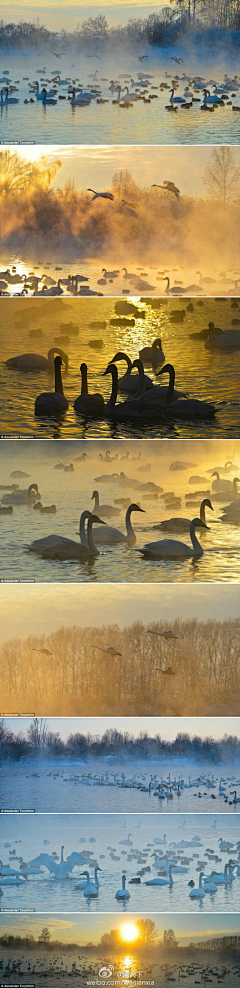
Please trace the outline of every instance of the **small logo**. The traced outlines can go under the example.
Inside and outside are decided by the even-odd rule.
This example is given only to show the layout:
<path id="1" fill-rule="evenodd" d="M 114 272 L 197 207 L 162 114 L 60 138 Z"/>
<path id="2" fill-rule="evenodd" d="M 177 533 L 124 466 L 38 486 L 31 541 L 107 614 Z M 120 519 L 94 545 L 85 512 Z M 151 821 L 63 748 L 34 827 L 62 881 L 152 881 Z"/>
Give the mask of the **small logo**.
<path id="1" fill-rule="evenodd" d="M 112 965 L 107 966 L 109 967 L 102 967 L 98 972 L 100 977 L 105 978 L 111 977 L 111 974 L 112 976 L 114 970 L 114 966 Z"/>

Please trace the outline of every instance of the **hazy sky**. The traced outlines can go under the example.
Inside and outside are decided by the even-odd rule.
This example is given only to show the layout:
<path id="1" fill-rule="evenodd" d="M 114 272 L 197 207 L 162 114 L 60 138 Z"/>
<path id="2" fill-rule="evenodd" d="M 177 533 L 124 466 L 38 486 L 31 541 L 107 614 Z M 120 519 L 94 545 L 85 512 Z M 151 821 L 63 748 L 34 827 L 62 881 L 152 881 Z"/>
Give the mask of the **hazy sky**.
<path id="1" fill-rule="evenodd" d="M 85 0 L 69 0 L 66 6 L 66 0 L 51 0 L 50 4 L 46 0 L 42 0 L 41 4 L 34 3 L 33 0 L 9 0 L 1 5 L 1 17 L 9 23 L 9 21 L 34 20 L 39 19 L 41 24 L 45 24 L 49 29 L 58 32 L 63 27 L 69 32 L 86 19 L 98 16 L 99 12 L 106 17 L 109 25 L 124 24 L 129 18 L 144 18 L 152 11 L 157 11 L 167 4 L 165 0 L 151 0 L 148 4 L 143 0 L 136 4 L 129 0 L 122 0 L 121 4 L 111 0 L 107 4 L 105 0 L 99 0 L 98 5 L 87 4 Z"/>
<path id="2" fill-rule="evenodd" d="M 127 718 L 121 717 L 109 718 L 46 717 L 48 731 L 59 732 L 62 739 L 66 739 L 71 733 L 81 733 L 102 736 L 107 730 L 114 729 L 124 732 L 128 732 L 136 737 L 145 730 L 152 738 L 158 734 L 162 739 L 171 740 L 175 738 L 178 733 L 187 733 L 191 736 L 198 736 L 203 738 L 210 737 L 220 740 L 225 734 L 240 737 L 240 718 L 227 717 L 223 718 L 218 717 L 212 718 L 190 718 L 184 717 L 180 718 L 134 717 Z M 20 732 L 26 735 L 33 718 L 24 718 L 6 718 L 4 722 L 7 728 L 16 734 Z"/>
<path id="3" fill-rule="evenodd" d="M 0 642 L 13 636 L 26 637 L 30 635 L 48 634 L 63 625 L 67 625 L 98 626 L 106 622 L 117 623 L 121 626 L 139 620 L 146 622 L 161 621 L 165 627 L 167 622 L 179 616 L 183 619 L 196 616 L 202 619 L 215 618 L 219 620 L 239 616 L 239 587 L 232 585 L 211 584 L 211 590 L 208 584 L 189 585 L 183 584 L 142 585 L 81 583 L 81 590 L 78 584 L 4 584 L 0 585 Z"/>
<path id="4" fill-rule="evenodd" d="M 101 146 L 72 145 L 46 146 L 39 144 L 31 148 L 27 146 L 12 146 L 11 150 L 28 159 L 37 160 L 44 155 L 49 160 L 61 159 L 62 165 L 53 183 L 54 187 L 64 186 L 67 181 L 74 180 L 77 190 L 85 190 L 90 187 L 98 191 L 107 191 L 111 184 L 113 174 L 121 169 L 128 169 L 137 183 L 142 187 L 148 188 L 155 183 L 161 183 L 166 180 L 173 180 L 180 190 L 182 194 L 197 197 L 203 194 L 204 190 L 202 179 L 206 165 L 212 152 L 211 147 L 198 145 L 150 146 Z M 234 151 L 236 162 L 240 164 L 240 149 L 235 146 Z M 108 201 L 105 208 L 109 208 Z"/>
<path id="5" fill-rule="evenodd" d="M 63 942 L 74 942 L 85 943 L 89 941 L 94 942 L 99 942 L 101 936 L 113 928 L 118 929 L 128 922 L 134 922 L 141 918 L 141 914 L 136 915 L 129 913 L 124 917 L 116 915 L 110 917 L 106 914 L 89 915 L 53 916 L 49 914 L 30 916 L 2 916 L 0 922 L 0 935 L 8 934 L 19 935 L 33 934 L 37 938 L 43 927 L 47 925 L 53 939 L 58 938 Z M 229 935 L 239 934 L 239 918 L 237 914 L 216 914 L 194 915 L 190 913 L 176 914 L 171 914 L 171 926 L 181 943 L 188 942 L 194 939 L 199 940 L 220 935 Z M 154 914 L 154 921 L 157 926 L 159 937 L 163 934 L 165 928 L 169 926 L 169 917 L 162 914 Z"/>

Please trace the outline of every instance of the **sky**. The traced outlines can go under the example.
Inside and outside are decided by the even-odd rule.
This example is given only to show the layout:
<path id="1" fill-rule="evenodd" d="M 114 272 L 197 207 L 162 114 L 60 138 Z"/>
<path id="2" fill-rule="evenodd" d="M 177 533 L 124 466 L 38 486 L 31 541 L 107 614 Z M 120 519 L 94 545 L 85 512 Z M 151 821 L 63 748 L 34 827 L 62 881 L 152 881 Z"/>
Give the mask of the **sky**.
<path id="1" fill-rule="evenodd" d="M 11 146 L 11 152 L 16 152 L 25 159 L 35 161 L 44 156 L 50 161 L 60 160 L 62 165 L 53 182 L 53 187 L 58 188 L 64 186 L 66 182 L 74 180 L 77 190 L 85 190 L 90 187 L 97 191 L 107 191 L 111 184 L 112 177 L 117 170 L 128 169 L 131 173 L 133 178 L 141 187 L 148 188 L 155 183 L 161 184 L 166 180 L 174 181 L 182 195 L 197 197 L 204 194 L 203 176 L 212 151 L 211 146 L 201 145 L 185 145 L 125 146 L 113 145 L 109 146 L 63 145 L 43 145 L 39 144 L 32 147 L 26 146 Z M 234 151 L 236 163 L 240 163 L 240 148 L 236 147 Z"/>
<path id="2" fill-rule="evenodd" d="M 156 12 L 167 4 L 166 0 L 150 0 L 148 5 L 144 0 L 140 0 L 137 4 L 129 0 L 122 0 L 121 4 L 111 0 L 107 4 L 105 0 L 99 0 L 98 5 L 87 4 L 81 0 L 68 0 L 67 6 L 65 0 L 51 0 L 50 4 L 46 0 L 42 0 L 41 4 L 34 3 L 33 0 L 8 0 L 8 3 L 2 3 L 0 8 L 1 18 L 8 23 L 13 20 L 17 23 L 22 19 L 29 21 L 39 19 L 49 30 L 60 31 L 63 26 L 69 32 L 85 19 L 98 16 L 99 12 L 106 17 L 109 25 L 124 24 L 129 18 L 146 17 L 152 11 Z"/>
<path id="3" fill-rule="evenodd" d="M 225 734 L 240 737 L 240 718 L 227 717 L 223 718 L 218 717 L 212 718 L 189 718 L 185 717 L 179 718 L 135 717 L 127 718 L 121 717 L 109 718 L 46 717 L 45 719 L 49 731 L 58 732 L 63 740 L 67 739 L 71 733 L 80 733 L 101 736 L 108 730 L 117 730 L 121 732 L 128 732 L 135 737 L 139 736 L 140 732 L 147 732 L 152 738 L 158 734 L 165 740 L 174 740 L 179 733 L 187 733 L 191 736 L 197 736 L 203 738 L 210 737 L 217 740 L 222 738 Z M 7 729 L 17 734 L 21 732 L 26 736 L 33 718 L 24 718 L 5 718 L 4 723 Z"/>
<path id="4" fill-rule="evenodd" d="M 154 585 L 150 584 L 81 584 L 81 593 L 78 584 L 13 584 L 0 584 L 0 643 L 13 636 L 22 638 L 32 635 L 49 634 L 63 625 L 98 626 L 105 622 L 118 623 L 121 627 L 139 620 L 149 624 L 153 621 L 162 621 L 163 625 L 179 616 L 183 619 L 198 616 L 200 620 L 210 618 L 221 620 L 231 617 L 239 617 L 239 587 L 211 583 L 211 594 L 208 584 L 189 585 L 173 584 Z"/>
<path id="5" fill-rule="evenodd" d="M 37 938 L 43 927 L 47 925 L 53 939 L 58 938 L 63 942 L 74 942 L 85 943 L 90 941 L 95 943 L 99 942 L 101 936 L 112 929 L 120 929 L 126 922 L 126 917 L 116 915 L 109 917 L 105 914 L 93 915 L 52 916 L 51 914 L 45 914 L 41 916 L 0 916 L 0 937 L 6 933 L 26 935 L 31 933 Z M 186 913 L 171 914 L 171 925 L 181 945 L 185 945 L 192 940 L 204 940 L 215 936 L 239 934 L 239 918 L 236 913 L 224 915 L 219 914 L 197 915 Z M 169 926 L 169 917 L 154 914 L 154 921 L 157 926 L 159 937 L 163 934 L 165 928 Z M 134 922 L 141 918 L 140 914 L 135 916 L 128 913 L 127 922 Z"/>

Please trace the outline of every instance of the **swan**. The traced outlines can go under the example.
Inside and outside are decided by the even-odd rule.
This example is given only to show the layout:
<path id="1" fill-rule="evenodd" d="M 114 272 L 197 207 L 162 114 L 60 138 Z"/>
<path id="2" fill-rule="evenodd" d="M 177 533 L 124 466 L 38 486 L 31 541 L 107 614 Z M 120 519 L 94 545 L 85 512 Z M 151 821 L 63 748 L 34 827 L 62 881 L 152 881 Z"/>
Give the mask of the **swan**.
<path id="1" fill-rule="evenodd" d="M 186 101 L 184 98 L 180 97 L 174 97 L 174 88 L 172 88 L 171 92 L 170 101 L 171 105 L 172 103 L 176 104 L 175 103 L 179 104 L 187 102 Z"/>
<path id="2" fill-rule="evenodd" d="M 47 358 L 38 354 L 32 353 L 26 353 L 8 359 L 5 363 L 8 368 L 16 368 L 22 371 L 28 372 L 36 370 L 52 370 L 54 366 L 54 354 L 60 355 L 65 365 L 66 370 L 68 370 L 68 355 L 62 350 L 53 346 L 53 348 L 49 349 Z"/>
<path id="3" fill-rule="evenodd" d="M 8 89 L 6 86 L 1 92 L 1 103 L 4 102 L 5 105 L 16 104 L 18 104 L 20 99 L 12 97 L 8 97 Z M 5 92 L 6 94 L 5 100 L 6 101 L 2 101 L 2 93 Z"/>
<path id="4" fill-rule="evenodd" d="M 160 637 L 164 637 L 165 641 L 172 640 L 179 640 L 179 636 L 178 636 L 174 633 L 173 633 L 171 629 L 165 629 L 164 628 L 162 632 L 153 631 L 155 630 L 148 629 L 146 633 L 147 634 L 152 634 L 156 635 Z M 163 842 L 157 841 L 159 842 L 157 843 L 165 843 Z"/>
<path id="5" fill-rule="evenodd" d="M 206 349 L 216 349 L 220 350 L 227 349 L 240 349 L 240 330 L 225 330 L 220 333 L 216 331 L 215 327 L 213 323 L 209 323 L 209 337 L 206 341 L 204 345 Z"/>
<path id="6" fill-rule="evenodd" d="M 28 879 L 23 876 L 21 876 L 16 874 L 15 876 L 4 877 L 4 878 L 0 877 L 0 885 L 2 886 L 21 885 L 23 886 L 27 880 Z"/>
<path id="7" fill-rule="evenodd" d="M 28 551 L 35 551 L 40 553 L 44 559 L 58 559 L 62 561 L 70 559 L 75 559 L 83 562 L 92 556 L 98 555 L 99 551 L 94 541 L 92 529 L 94 523 L 104 524 L 106 523 L 93 513 L 88 519 L 87 534 L 87 545 L 78 543 L 72 540 L 59 537 L 53 535 L 40 540 L 36 540 L 30 544 Z"/>
<path id="8" fill-rule="evenodd" d="M 45 92 L 47 96 L 47 98 L 50 97 L 50 93 L 46 93 L 46 90 L 42 90 L 42 92 L 41 93 L 39 87 L 39 83 L 40 82 L 36 81 L 36 95 L 37 101 L 44 101 L 45 97 Z"/>
<path id="9" fill-rule="evenodd" d="M 57 104 L 57 100 L 47 96 L 47 91 L 44 87 L 43 92 L 42 106 L 43 105 L 55 105 Z"/>
<path id="10" fill-rule="evenodd" d="M 176 295 L 178 296 L 187 292 L 187 289 L 185 289 L 181 286 L 175 286 L 172 288 L 170 288 L 170 280 L 168 276 L 162 279 L 167 282 L 167 285 L 165 290 L 165 294 L 168 295 Z"/>
<path id="11" fill-rule="evenodd" d="M 180 195 L 180 190 L 177 188 L 173 182 L 165 180 L 162 186 L 155 183 L 151 186 L 151 188 L 155 187 L 164 189 L 164 190 L 174 194 L 178 200 Z M 182 101 L 185 103 L 185 100 Z M 176 101 L 177 100 L 173 101 L 176 102 Z"/>
<path id="12" fill-rule="evenodd" d="M 175 378 L 175 372 L 174 367 L 170 364 L 166 364 L 157 374 L 158 377 L 165 373 L 169 373 L 169 387 L 165 402 L 165 413 L 169 415 L 173 414 L 173 417 L 178 416 L 181 418 L 187 417 L 188 418 L 210 418 L 214 416 L 216 411 L 215 406 L 211 403 L 193 398 L 185 398 L 171 401 L 174 390 Z"/>
<path id="13" fill-rule="evenodd" d="M 84 94 L 82 96 L 80 92 L 78 96 L 76 96 L 76 90 L 77 89 L 73 88 L 72 93 L 72 98 L 70 101 L 70 105 L 75 106 L 83 106 L 87 105 L 89 106 L 91 102 L 91 98 Z"/>
<path id="14" fill-rule="evenodd" d="M 83 893 L 86 898 L 94 898 L 98 896 L 99 892 L 99 883 L 95 883 L 90 881 L 90 876 L 88 871 L 83 871 L 82 875 L 86 876 L 86 884 Z"/>
<path id="15" fill-rule="evenodd" d="M 115 897 L 116 900 L 121 901 L 129 900 L 130 898 L 130 894 L 128 890 L 126 888 L 126 876 L 124 873 L 122 876 L 122 888 L 116 892 Z"/>
<path id="16" fill-rule="evenodd" d="M 229 884 L 232 880 L 234 876 L 233 876 L 231 868 L 232 868 L 232 862 L 229 862 L 225 864 L 224 872 L 215 874 L 215 878 L 214 881 L 216 885 L 222 885 Z"/>
<path id="17" fill-rule="evenodd" d="M 63 857 L 64 845 L 61 848 L 61 856 L 59 864 L 49 855 L 45 851 L 30 861 L 28 865 L 42 865 L 46 867 L 49 872 L 53 874 L 55 878 L 63 879 L 68 878 L 74 867 L 79 864 L 81 865 L 85 862 L 82 854 L 78 852 L 72 852 L 65 862 Z"/>
<path id="18" fill-rule="evenodd" d="M 214 892 L 218 891 L 218 887 L 215 881 L 215 877 L 218 873 L 214 870 L 209 877 L 205 879 L 203 886 L 205 892 L 213 893 Z"/>
<path id="19" fill-rule="evenodd" d="M 223 102 L 221 98 L 219 98 L 215 95 L 211 95 L 209 90 L 205 88 L 203 90 L 204 96 L 204 100 L 203 105 L 205 105 L 209 103 L 211 104 L 218 105 L 223 105 Z"/>
<path id="20" fill-rule="evenodd" d="M 21 491 L 14 491 L 13 493 L 4 495 L 2 499 L 2 503 L 7 503 L 11 505 L 20 505 L 25 504 L 31 506 L 35 502 L 37 497 L 41 497 L 38 491 L 38 484 L 32 483 L 28 488 L 27 492 Z"/>
<path id="21" fill-rule="evenodd" d="M 165 360 L 165 357 L 163 352 L 161 343 L 161 339 L 157 338 L 153 342 L 151 347 L 147 346 L 143 348 L 139 351 L 139 358 L 142 360 L 143 364 L 149 364 L 157 366 Z"/>
<path id="22" fill-rule="evenodd" d="M 115 355 L 110 362 L 111 364 L 121 360 L 125 360 L 127 364 L 127 369 L 125 373 L 122 378 L 118 378 L 118 391 L 131 395 L 138 390 L 140 382 L 140 378 L 139 374 L 133 375 L 131 374 L 132 366 L 132 361 L 126 353 L 122 351 L 118 351 Z M 145 388 L 151 390 L 153 389 L 154 385 L 150 378 L 146 375 L 144 375 L 145 381 Z"/>
<path id="23" fill-rule="evenodd" d="M 43 417 L 59 417 L 68 407 L 68 402 L 63 393 L 63 390 L 61 374 L 61 369 L 62 361 L 61 356 L 56 356 L 54 360 L 55 374 L 55 391 L 52 393 L 43 393 L 38 396 L 35 403 L 35 415 Z"/>
<path id="24" fill-rule="evenodd" d="M 212 483 L 212 490 L 219 492 L 231 492 L 235 494 L 237 493 L 237 485 L 240 481 L 237 477 L 232 481 L 227 480 L 220 478 L 219 472 L 215 469 L 212 474 L 212 477 L 217 477 Z"/>
<path id="25" fill-rule="evenodd" d="M 189 530 L 191 519 L 180 517 L 174 517 L 172 518 L 163 520 L 162 522 L 157 525 L 153 526 L 154 530 L 170 531 L 175 530 L 178 532 L 184 532 Z M 208 498 L 204 498 L 201 503 L 200 508 L 200 518 L 206 527 L 208 527 L 206 524 L 206 516 L 205 512 L 207 507 L 213 511 L 213 508 L 211 502 Z"/>
<path id="26" fill-rule="evenodd" d="M 90 191 L 94 193 L 92 200 L 91 199 L 92 202 L 99 198 L 108 199 L 113 201 L 114 199 L 114 195 L 108 192 L 103 193 L 105 192 L 98 193 L 94 190 L 88 188 L 87 191 Z"/>
<path id="27" fill-rule="evenodd" d="M 234 800 L 233 798 L 232 803 L 240 803 L 240 797 L 237 797 L 237 793 L 236 790 L 234 791 L 230 791 L 230 795 L 233 795 L 234 796 Z"/>
<path id="28" fill-rule="evenodd" d="M 167 539 L 146 544 L 142 549 L 137 549 L 145 558 L 156 559 L 176 559 L 198 557 L 203 556 L 203 550 L 196 536 L 196 528 L 207 528 L 206 524 L 201 521 L 200 518 L 195 518 L 190 522 L 189 532 L 192 543 L 192 547 L 189 546 L 182 542 L 174 540 Z"/>
<path id="29" fill-rule="evenodd" d="M 170 864 L 169 866 L 168 873 L 168 878 L 164 878 L 158 877 L 154 879 L 150 880 L 144 882 L 145 885 L 150 886 L 163 886 L 168 885 L 172 886 L 173 884 L 172 870 L 175 868 L 174 864 Z"/>
<path id="30" fill-rule="evenodd" d="M 189 894 L 190 898 L 194 899 L 196 898 L 201 899 L 205 896 L 205 892 L 202 886 L 202 878 L 204 877 L 204 873 L 200 871 L 199 878 L 199 884 L 198 888 L 193 888 Z"/>
<path id="31" fill-rule="evenodd" d="M 135 503 L 131 503 L 127 510 L 125 519 L 127 535 L 116 528 L 105 525 L 104 529 L 96 528 L 94 534 L 96 544 L 116 544 L 124 542 L 129 545 L 134 545 L 136 541 L 136 537 L 131 524 L 131 515 L 133 511 L 144 512 L 144 510 Z"/>
<path id="32" fill-rule="evenodd" d="M 75 889 L 81 890 L 88 896 L 95 896 L 98 892 L 99 886 L 98 875 L 98 871 L 102 870 L 100 866 L 96 865 L 94 870 L 95 880 L 95 884 L 90 882 L 89 872 L 83 872 L 82 874 L 86 876 L 86 880 L 83 882 L 79 882 L 76 886 L 75 884 Z M 94 891 L 90 892 L 90 887 Z"/>
<path id="33" fill-rule="evenodd" d="M 99 503 L 99 492 L 96 490 L 94 490 L 91 499 L 95 499 L 95 502 L 93 510 L 95 512 L 97 512 L 105 517 L 112 517 L 115 515 L 119 515 L 121 510 L 120 508 L 117 508 L 107 504 L 103 504 L 103 505 Z"/>
<path id="34" fill-rule="evenodd" d="M 131 847 L 133 843 L 130 839 L 130 838 L 132 835 L 133 834 L 129 833 L 127 838 L 120 841 L 119 840 L 119 844 Z"/>
<path id="35" fill-rule="evenodd" d="M 96 393 L 92 395 L 88 395 L 87 368 L 87 363 L 81 363 L 80 368 L 82 379 L 81 395 L 77 397 L 74 403 L 74 409 L 78 414 L 87 415 L 99 416 L 103 415 L 104 409 L 104 399 L 101 394 Z"/>

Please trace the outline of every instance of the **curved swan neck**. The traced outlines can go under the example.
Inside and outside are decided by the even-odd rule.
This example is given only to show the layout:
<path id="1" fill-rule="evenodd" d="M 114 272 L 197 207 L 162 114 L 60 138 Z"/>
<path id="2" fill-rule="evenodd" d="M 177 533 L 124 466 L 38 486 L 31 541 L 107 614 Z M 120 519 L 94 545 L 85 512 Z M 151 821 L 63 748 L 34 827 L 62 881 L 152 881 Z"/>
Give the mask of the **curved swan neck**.
<path id="1" fill-rule="evenodd" d="M 55 368 L 55 392 L 60 394 L 63 395 L 63 390 L 61 374 L 61 359 L 60 357 L 56 357 L 54 362 Z"/>
<path id="2" fill-rule="evenodd" d="M 124 875 L 122 875 L 122 890 L 125 891 L 126 881 L 126 876 Z"/>
<path id="3" fill-rule="evenodd" d="M 169 373 L 169 383 L 165 399 L 164 398 L 164 403 L 166 406 L 170 405 L 173 397 L 174 388 L 175 384 L 175 371 L 173 365 L 169 364 L 166 364 L 162 369 L 157 376 L 161 376 L 165 373 Z"/>
<path id="4" fill-rule="evenodd" d="M 113 408 L 115 407 L 118 391 L 118 373 L 117 368 L 115 364 L 111 364 L 109 370 L 112 376 L 112 390 L 110 398 L 107 403 L 107 407 L 109 408 Z"/>
<path id="5" fill-rule="evenodd" d="M 95 502 L 93 512 L 99 510 L 99 493 L 98 491 L 94 491 L 92 497 L 92 499 L 95 498 Z M 92 515 L 91 516 L 92 518 Z"/>
<path id="6" fill-rule="evenodd" d="M 83 396 L 88 395 L 88 391 L 87 372 L 87 365 L 84 363 L 82 363 L 80 368 L 82 380 L 81 391 L 81 396 Z"/>
<path id="7" fill-rule="evenodd" d="M 68 362 L 68 358 L 64 351 L 62 349 L 54 347 L 54 348 L 49 349 L 48 354 L 48 360 L 50 364 L 54 364 L 54 356 L 55 354 L 60 356 L 67 367 Z"/>
<path id="8" fill-rule="evenodd" d="M 132 506 L 130 505 L 127 510 L 126 515 L 125 522 L 126 520 L 126 525 L 127 535 L 133 537 L 134 535 L 134 531 L 131 522 L 131 518 Z"/>
<path id="9" fill-rule="evenodd" d="M 94 521 L 93 516 L 90 516 L 87 527 L 87 533 L 88 547 L 95 555 L 99 554 L 99 551 L 94 541 L 93 534 L 93 527 Z"/>
<path id="10" fill-rule="evenodd" d="M 139 386 L 137 391 L 135 395 L 134 396 L 134 400 L 140 397 L 142 397 L 145 391 L 146 385 L 143 362 L 142 363 L 141 359 L 135 359 L 132 365 L 132 368 L 136 367 L 138 369 L 139 377 Z"/>
<path id="11" fill-rule="evenodd" d="M 85 530 L 85 523 L 87 519 L 89 519 L 90 515 L 91 515 L 90 511 L 86 510 L 81 514 L 79 524 L 79 533 L 81 544 L 86 545 L 84 546 L 88 547 L 88 543 L 87 536 Z"/>
<path id="12" fill-rule="evenodd" d="M 116 361 L 124 360 L 127 364 L 127 370 L 126 374 L 131 372 L 132 366 L 132 362 L 129 356 L 125 352 L 121 351 L 119 351 L 114 357 L 112 361 L 113 364 Z"/>
<path id="13" fill-rule="evenodd" d="M 200 520 L 196 518 L 191 521 L 190 526 L 189 532 L 193 547 L 197 555 L 200 550 L 200 554 L 202 554 L 202 548 L 200 543 L 196 535 L 196 530 L 195 532 L 196 527 Z"/>
<path id="14" fill-rule="evenodd" d="M 32 483 L 28 488 L 27 493 L 29 496 L 34 489 L 38 494 L 38 486 L 36 484 Z"/>

